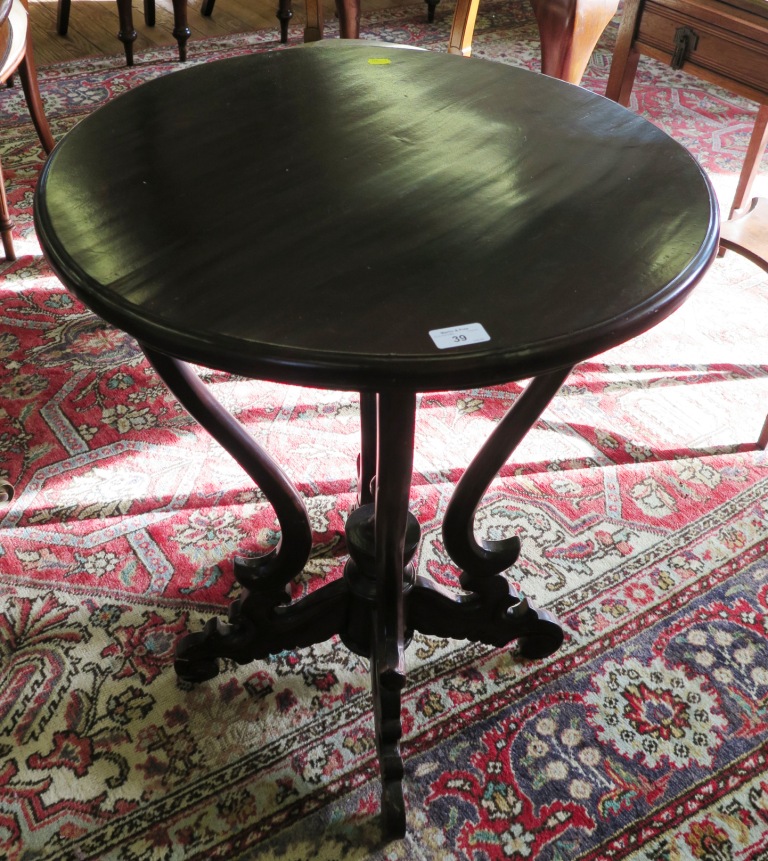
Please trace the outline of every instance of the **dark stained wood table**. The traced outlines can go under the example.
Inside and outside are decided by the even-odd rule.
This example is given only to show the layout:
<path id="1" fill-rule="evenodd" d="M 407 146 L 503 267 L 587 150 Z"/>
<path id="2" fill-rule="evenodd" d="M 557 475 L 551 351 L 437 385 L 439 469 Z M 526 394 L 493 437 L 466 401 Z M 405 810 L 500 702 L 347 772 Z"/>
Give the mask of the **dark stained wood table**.
<path id="1" fill-rule="evenodd" d="M 551 78 L 496 63 L 369 42 L 329 41 L 283 51 L 226 60 L 174 73 L 121 96 L 80 123 L 55 149 L 37 186 L 36 228 L 47 257 L 65 285 L 97 314 L 134 336 L 177 398 L 248 472 L 274 505 L 282 536 L 273 552 L 235 564 L 243 590 L 226 623 L 215 619 L 183 640 L 177 651 L 176 672 L 196 682 L 216 675 L 220 656 L 242 663 L 339 635 L 347 647 L 370 658 L 385 830 L 390 837 L 405 833 L 400 711 L 405 645 L 414 630 L 503 646 L 516 639 L 524 656 L 543 657 L 559 648 L 564 634 L 555 619 L 512 590 L 504 574 L 521 549 L 517 537 L 492 542 L 474 537 L 473 516 L 490 482 L 577 363 L 648 329 L 679 306 L 717 253 L 718 215 L 712 188 L 691 155 L 654 126 L 612 102 Z M 359 505 L 347 520 L 348 561 L 343 577 L 292 603 L 285 587 L 306 565 L 312 537 L 303 501 L 277 465 L 211 396 L 187 362 L 261 379 L 361 392 L 361 447 L 358 465 Z M 444 518 L 444 543 L 458 570 L 459 593 L 443 589 L 413 569 L 420 527 L 408 510 L 417 393 L 489 385 L 533 378 L 464 473 Z"/>

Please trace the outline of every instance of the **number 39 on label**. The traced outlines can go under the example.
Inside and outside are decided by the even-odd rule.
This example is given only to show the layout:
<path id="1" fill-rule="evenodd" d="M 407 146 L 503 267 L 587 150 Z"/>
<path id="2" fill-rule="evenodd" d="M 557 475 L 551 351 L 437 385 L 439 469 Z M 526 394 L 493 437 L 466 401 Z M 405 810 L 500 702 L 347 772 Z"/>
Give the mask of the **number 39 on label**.
<path id="1" fill-rule="evenodd" d="M 440 329 L 430 330 L 429 334 L 436 346 L 440 349 L 447 349 L 459 347 L 491 340 L 490 336 L 480 323 L 471 323 Z"/>

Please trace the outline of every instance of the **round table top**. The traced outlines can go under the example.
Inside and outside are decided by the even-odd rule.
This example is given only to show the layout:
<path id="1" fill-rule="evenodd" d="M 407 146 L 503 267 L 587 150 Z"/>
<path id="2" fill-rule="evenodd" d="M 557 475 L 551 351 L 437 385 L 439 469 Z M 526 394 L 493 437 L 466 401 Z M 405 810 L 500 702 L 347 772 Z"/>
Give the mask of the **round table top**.
<path id="1" fill-rule="evenodd" d="M 646 121 L 605 98 L 545 76 L 492 62 L 369 42 L 331 40 L 291 49 L 219 61 L 175 72 L 124 94 L 83 120 L 56 146 L 38 185 L 35 218 L 44 252 L 66 286 L 96 313 L 153 349 L 205 366 L 255 377 L 338 389 L 432 391 L 512 381 L 576 363 L 645 330 L 679 306 L 717 251 L 718 216 L 714 194 L 702 170 L 684 148 Z"/>

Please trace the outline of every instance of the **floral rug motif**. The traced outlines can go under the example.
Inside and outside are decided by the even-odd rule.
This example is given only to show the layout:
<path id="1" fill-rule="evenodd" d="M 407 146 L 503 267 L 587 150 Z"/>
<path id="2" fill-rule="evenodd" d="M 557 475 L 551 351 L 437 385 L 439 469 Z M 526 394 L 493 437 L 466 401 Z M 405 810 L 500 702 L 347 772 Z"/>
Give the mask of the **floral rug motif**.
<path id="1" fill-rule="evenodd" d="M 377 817 L 379 794 L 367 663 L 335 640 L 240 667 L 227 663 L 216 680 L 195 686 L 179 683 L 172 666 L 174 644 L 236 598 L 232 556 L 273 546 L 279 537 L 273 511 L 244 474 L 174 402 L 130 338 L 100 322 L 65 291 L 41 257 L 32 222 L 32 197 L 43 159 L 20 93 L 3 92 L 2 155 L 20 259 L 0 266 L 0 476 L 13 482 L 17 494 L 0 512 L 0 855 L 12 861 L 159 861 L 225 859 L 504 861 L 766 861 L 768 849 L 768 459 L 754 446 L 768 407 L 768 276 L 733 253 L 718 259 L 684 307 L 647 334 L 579 366 L 484 498 L 475 526 L 483 537 L 520 536 L 524 551 L 509 575 L 527 595 L 559 616 L 567 632 L 563 649 L 543 661 L 525 661 L 510 649 L 416 636 L 407 653 L 408 677 L 403 706 L 408 836 L 384 846 Z M 206 382 L 284 467 L 308 503 L 315 543 L 309 566 L 293 587 L 296 596 L 341 573 L 345 557 L 343 526 L 354 502 L 359 415 L 357 395 L 247 381 L 200 369 Z M 456 480 L 522 388 L 521 384 L 420 397 L 412 507 L 423 529 L 417 568 L 456 589 L 456 573 L 442 547 L 440 522 Z M 631 106 L 688 146 L 709 173 L 727 211 L 755 117 L 754 105 L 644 58 Z M 130 70 L 120 55 L 43 68 L 39 73 L 45 106 L 57 138 L 99 105 L 146 80 L 179 69 L 173 47 L 141 56 Z M 486 0 L 478 17 L 474 56 L 538 69 L 538 36 L 528 6 Z M 445 50 L 452 9 L 441 4 L 430 26 L 422 3 L 364 17 L 363 36 Z M 273 30 L 189 45 L 190 64 L 250 51 L 281 50 Z M 616 22 L 602 37 L 583 85 L 604 92 Z"/>

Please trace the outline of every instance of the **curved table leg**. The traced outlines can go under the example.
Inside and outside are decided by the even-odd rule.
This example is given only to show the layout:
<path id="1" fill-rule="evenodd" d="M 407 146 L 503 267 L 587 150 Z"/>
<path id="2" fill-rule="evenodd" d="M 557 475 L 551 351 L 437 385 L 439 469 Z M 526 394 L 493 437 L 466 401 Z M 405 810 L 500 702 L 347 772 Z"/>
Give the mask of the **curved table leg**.
<path id="1" fill-rule="evenodd" d="M 55 145 L 48 121 L 45 115 L 40 92 L 33 52 L 31 34 L 28 30 L 25 55 L 19 67 L 20 78 L 27 103 L 33 122 L 44 150 L 49 155 Z"/>
<path id="2" fill-rule="evenodd" d="M 491 481 L 538 418 L 570 372 L 568 368 L 535 378 L 496 428 L 462 476 L 447 509 L 443 524 L 443 538 L 446 551 L 462 571 L 459 581 L 468 594 L 457 597 L 422 577 L 418 577 L 408 597 L 408 624 L 425 633 L 473 640 L 503 647 L 513 639 L 518 639 L 522 655 L 531 658 L 544 657 L 556 651 L 563 642 L 563 630 L 552 616 L 512 590 L 502 572 L 515 562 L 521 548 L 517 536 L 498 541 L 476 541 L 473 527 L 476 510 Z"/>
<path id="3" fill-rule="evenodd" d="M 339 618 L 346 606 L 346 598 L 338 588 L 288 604 L 287 584 L 304 568 L 310 553 L 312 540 L 307 513 L 301 497 L 278 466 L 241 425 L 216 401 L 188 364 L 143 347 L 145 354 L 159 375 L 189 413 L 233 456 L 259 487 L 273 506 L 281 528 L 281 537 L 275 549 L 262 556 L 235 560 L 235 576 L 244 588 L 243 596 L 231 606 L 229 626 L 212 619 L 202 633 L 186 636 L 177 649 L 176 670 L 181 677 L 191 681 L 200 681 L 217 675 L 219 657 L 229 657 L 241 664 L 283 650 L 329 638 L 338 630 Z"/>
<path id="4" fill-rule="evenodd" d="M 351 650 L 370 657 L 376 743 L 381 771 L 383 824 L 388 839 L 405 835 L 405 807 L 403 791 L 401 696 L 406 681 L 404 651 L 415 629 L 442 637 L 469 639 L 501 646 L 518 637 L 525 656 L 540 657 L 553 653 L 562 643 L 562 629 L 548 613 L 541 611 L 512 591 L 502 572 L 518 558 L 519 539 L 477 543 L 473 533 L 474 514 L 490 482 L 562 384 L 570 368 L 535 378 L 467 468 L 449 505 L 443 528 L 446 550 L 463 570 L 459 580 L 467 594 L 457 596 L 415 572 L 412 560 L 420 538 L 419 524 L 409 509 L 417 396 L 412 392 L 389 391 L 361 394 L 361 451 L 358 463 L 359 505 L 347 519 L 346 536 L 350 556 L 342 577 L 291 603 L 288 582 L 305 567 L 311 547 L 311 531 L 302 498 L 276 464 L 237 421 L 215 399 L 188 364 L 144 347 L 145 355 L 183 406 L 234 458 L 257 483 L 275 509 L 282 533 L 276 549 L 260 557 L 235 560 L 235 576 L 244 588 L 242 597 L 231 606 L 229 624 L 212 618 L 202 632 L 185 636 L 176 649 L 176 671 L 181 678 L 195 682 L 216 676 L 220 657 L 241 663 L 328 639 L 337 633 Z"/>

